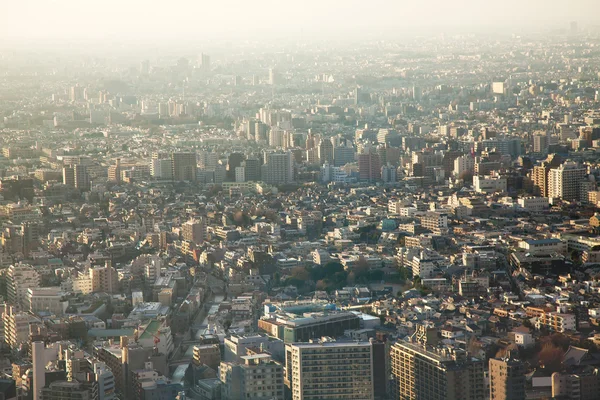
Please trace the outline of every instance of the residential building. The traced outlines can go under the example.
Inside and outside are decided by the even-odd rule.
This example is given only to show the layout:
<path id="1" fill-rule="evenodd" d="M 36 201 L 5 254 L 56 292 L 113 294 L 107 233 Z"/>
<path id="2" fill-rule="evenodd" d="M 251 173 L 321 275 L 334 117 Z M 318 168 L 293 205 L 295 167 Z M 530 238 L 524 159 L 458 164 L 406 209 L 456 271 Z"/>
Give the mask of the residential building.
<path id="1" fill-rule="evenodd" d="M 526 398 L 526 371 L 524 363 L 519 360 L 508 357 L 501 359 L 491 358 L 489 361 L 490 399 L 491 400 L 522 400 Z"/>
<path id="2" fill-rule="evenodd" d="M 314 343 L 294 343 L 286 346 L 286 383 L 290 389 L 293 400 L 348 399 L 356 399 L 367 400 L 374 399 L 374 379 L 373 348 L 371 342 L 349 342 L 322 341 Z"/>
<path id="3" fill-rule="evenodd" d="M 219 368 L 219 376 L 222 383 L 221 400 L 236 400 L 240 399 L 255 400 L 273 399 L 274 400 L 284 400 L 284 378 L 283 367 L 280 363 L 273 361 L 268 354 L 260 353 L 241 357 L 244 363 L 222 362 Z"/>

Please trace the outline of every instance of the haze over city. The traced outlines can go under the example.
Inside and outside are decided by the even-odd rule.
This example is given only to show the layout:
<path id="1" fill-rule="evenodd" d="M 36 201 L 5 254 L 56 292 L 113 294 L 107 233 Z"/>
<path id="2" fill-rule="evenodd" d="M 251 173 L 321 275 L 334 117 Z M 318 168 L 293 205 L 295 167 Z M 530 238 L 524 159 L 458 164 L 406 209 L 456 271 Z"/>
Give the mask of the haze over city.
<path id="1" fill-rule="evenodd" d="M 0 29 L 0 400 L 598 400 L 600 391 L 600 37 L 599 1 L 439 1 L 142 1 L 25 0 L 3 2 Z"/>

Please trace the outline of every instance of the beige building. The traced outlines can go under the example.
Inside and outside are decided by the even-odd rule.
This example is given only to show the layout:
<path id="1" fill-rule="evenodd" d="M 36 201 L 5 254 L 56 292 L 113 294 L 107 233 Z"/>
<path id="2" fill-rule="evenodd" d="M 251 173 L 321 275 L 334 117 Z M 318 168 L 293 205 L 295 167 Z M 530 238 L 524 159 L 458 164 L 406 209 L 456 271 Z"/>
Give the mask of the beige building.
<path id="1" fill-rule="evenodd" d="M 28 288 L 28 302 L 29 306 L 28 310 L 32 313 L 43 312 L 48 312 L 57 315 L 61 315 L 63 311 L 61 300 L 62 296 L 61 287 L 37 287 L 37 288 Z"/>
<path id="2" fill-rule="evenodd" d="M 525 374 L 526 372 L 524 364 L 520 361 L 512 358 L 497 359 L 491 358 L 489 362 L 490 396 L 490 400 L 521 400 L 526 398 L 525 389 Z"/>
<path id="3" fill-rule="evenodd" d="M 293 400 L 310 400 L 333 399 L 339 400 L 350 399 L 370 400 L 374 398 L 373 348 L 371 342 L 321 342 L 317 343 L 295 343 L 286 346 L 286 383 L 290 388 Z"/>
<path id="4" fill-rule="evenodd" d="M 36 318 L 29 314 L 24 312 L 18 312 L 14 306 L 10 306 L 6 308 L 2 317 L 4 324 L 4 328 L 5 340 L 9 347 L 15 349 L 22 344 L 29 343 L 30 324 L 38 321 Z"/>
<path id="5" fill-rule="evenodd" d="M 90 269 L 89 272 L 92 283 L 92 292 L 98 292 L 115 293 L 119 292 L 118 283 L 118 274 L 116 270 L 109 262 L 105 262 L 107 263 L 103 266 L 97 266 Z"/>
<path id="6" fill-rule="evenodd" d="M 203 219 L 196 219 L 185 222 L 182 226 L 182 232 L 183 240 L 192 242 L 195 244 L 199 244 L 203 242 L 206 236 L 206 227 L 204 223 Z"/>
<path id="7" fill-rule="evenodd" d="M 39 273 L 30 264 L 19 264 L 12 265 L 8 268 L 6 277 L 7 283 L 7 299 L 9 303 L 19 306 L 24 310 L 28 310 L 28 288 L 38 288 L 41 282 Z"/>
<path id="8" fill-rule="evenodd" d="M 391 361 L 392 377 L 391 390 L 393 399 L 461 400 L 479 400 L 485 398 L 483 363 L 468 356 L 464 350 L 451 348 L 427 346 L 413 342 L 399 341 L 391 347 Z"/>
<path id="9" fill-rule="evenodd" d="M 261 400 L 265 399 L 274 400 L 284 400 L 283 367 L 280 363 L 273 361 L 268 354 L 261 353 L 242 357 L 243 363 L 221 362 L 219 369 L 219 375 L 222 385 L 221 400 L 236 400 L 240 399 L 255 400 Z"/>
<path id="10" fill-rule="evenodd" d="M 213 369 L 217 371 L 221 362 L 221 357 L 220 346 L 217 344 L 204 344 L 202 345 L 195 345 L 193 348 L 193 360 L 194 364 L 199 365 L 206 365 Z"/>

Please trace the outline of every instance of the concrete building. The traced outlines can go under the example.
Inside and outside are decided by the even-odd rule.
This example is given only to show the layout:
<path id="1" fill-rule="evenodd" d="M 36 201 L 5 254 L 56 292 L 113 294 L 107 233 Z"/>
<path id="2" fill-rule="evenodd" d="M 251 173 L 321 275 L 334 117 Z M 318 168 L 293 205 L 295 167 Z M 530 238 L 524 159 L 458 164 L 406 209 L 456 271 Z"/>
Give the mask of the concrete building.
<path id="1" fill-rule="evenodd" d="M 242 357 L 243 363 L 222 362 L 219 368 L 219 376 L 222 383 L 221 400 L 236 400 L 240 399 L 257 400 L 269 399 L 278 400 L 284 400 L 284 378 L 283 367 L 280 363 L 273 361 L 269 355 L 262 353 Z"/>
<path id="2" fill-rule="evenodd" d="M 199 365 L 206 365 L 216 371 L 217 371 L 221 362 L 221 357 L 220 346 L 217 344 L 203 344 L 201 345 L 195 345 L 193 348 L 193 360 L 194 364 Z"/>
<path id="3" fill-rule="evenodd" d="M 490 358 L 489 363 L 490 395 L 490 400 L 522 400 L 526 398 L 525 387 L 526 380 L 525 377 L 526 370 L 524 365 L 521 361 L 511 358 L 498 359 Z"/>
<path id="4" fill-rule="evenodd" d="M 201 244 L 204 240 L 206 236 L 206 228 L 203 218 L 198 219 L 190 220 L 182 224 L 182 235 L 184 240 L 192 242 L 196 244 Z"/>
<path id="5" fill-rule="evenodd" d="M 40 286 L 41 280 L 39 273 L 34 267 L 28 264 L 19 263 L 10 266 L 7 270 L 6 276 L 7 286 L 7 299 L 9 303 L 17 305 L 24 310 L 28 310 L 28 288 L 37 288 Z"/>
<path id="6" fill-rule="evenodd" d="M 119 293 L 118 274 L 115 268 L 107 261 L 104 266 L 96 266 L 89 269 L 89 272 L 92 283 L 92 292 Z"/>
<path id="7" fill-rule="evenodd" d="M 63 309 L 61 300 L 62 296 L 62 292 L 60 287 L 37 287 L 37 288 L 28 288 L 28 305 L 29 303 L 28 311 L 34 314 L 40 312 L 48 312 L 58 316 L 63 314 Z"/>
<path id="8" fill-rule="evenodd" d="M 177 153 L 171 153 L 172 169 L 173 173 L 172 173 L 174 181 L 196 181 L 197 173 L 197 168 L 196 153 L 190 152 L 181 152 Z"/>
<path id="9" fill-rule="evenodd" d="M 581 185 L 585 178 L 587 172 L 586 168 L 582 167 L 575 163 L 567 162 L 556 168 L 550 170 L 548 176 L 548 197 L 553 198 L 558 198 L 569 201 L 581 199 Z"/>
<path id="10" fill-rule="evenodd" d="M 371 342 L 331 342 L 323 341 L 318 343 L 294 343 L 286 346 L 286 383 L 290 389 L 293 400 L 348 399 L 357 399 L 368 400 L 374 398 L 373 348 Z"/>
<path id="11" fill-rule="evenodd" d="M 18 312 L 14 306 L 7 306 L 2 317 L 4 324 L 4 330 L 5 340 L 8 346 L 13 349 L 17 349 L 20 345 L 29 343 L 29 327 L 31 323 L 38 322 L 36 318 L 29 314 L 24 312 Z"/>
<path id="12" fill-rule="evenodd" d="M 379 156 L 377 153 L 364 153 L 358 155 L 359 179 L 362 181 L 373 182 L 377 181 L 381 179 L 381 164 Z"/>
<path id="13" fill-rule="evenodd" d="M 403 341 L 399 341 L 392 346 L 391 351 L 392 386 L 391 385 L 392 398 L 397 399 L 463 400 L 479 400 L 485 398 L 483 363 L 467 355 L 465 351 L 460 349 L 438 347 Z"/>
<path id="14" fill-rule="evenodd" d="M 262 165 L 261 172 L 262 180 L 267 183 L 277 185 L 294 183 L 294 159 L 291 152 L 287 152 L 279 153 L 273 152 L 265 154 L 265 164 Z"/>
<path id="15" fill-rule="evenodd" d="M 477 175 L 473 177 L 473 186 L 476 192 L 481 193 L 485 193 L 506 192 L 507 188 L 507 182 L 506 178 L 501 177 L 497 176 L 481 176 Z"/>

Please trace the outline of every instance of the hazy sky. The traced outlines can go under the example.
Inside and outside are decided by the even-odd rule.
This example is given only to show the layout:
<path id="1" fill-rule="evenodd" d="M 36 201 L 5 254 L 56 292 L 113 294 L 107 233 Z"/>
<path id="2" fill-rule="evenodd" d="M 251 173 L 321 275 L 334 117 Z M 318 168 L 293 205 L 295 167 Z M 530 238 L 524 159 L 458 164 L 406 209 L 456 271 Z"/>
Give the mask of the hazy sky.
<path id="1" fill-rule="evenodd" d="M 0 26 L 0 42 L 14 43 L 24 41 L 47 42 L 66 41 L 96 41 L 106 38 L 114 40 L 159 42 L 178 41 L 212 42 L 222 38 L 231 39 L 249 38 L 258 39 L 277 36 L 297 38 L 322 34 L 351 34 L 355 36 L 377 32 L 421 28 L 425 30 L 458 27 L 465 30 L 481 28 L 507 29 L 527 23 L 540 27 L 566 28 L 570 20 L 577 20 L 582 27 L 597 20 L 600 10 L 600 0 L 339 0 L 210 0 L 0 0 L 0 9 L 3 16 Z"/>

